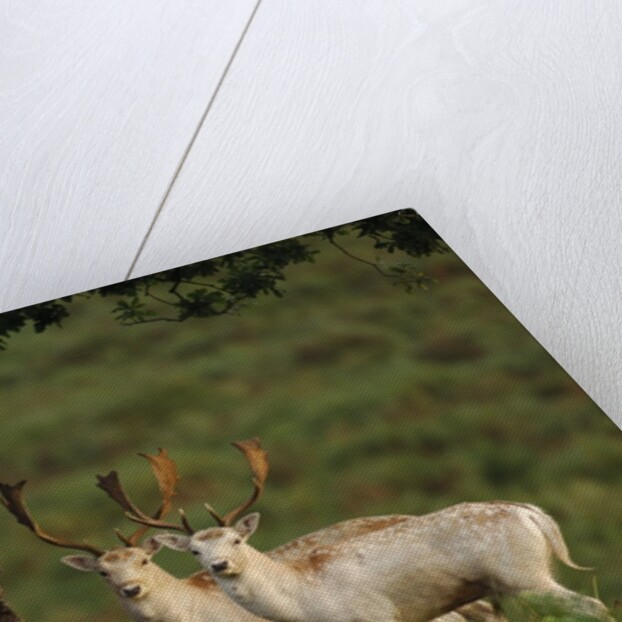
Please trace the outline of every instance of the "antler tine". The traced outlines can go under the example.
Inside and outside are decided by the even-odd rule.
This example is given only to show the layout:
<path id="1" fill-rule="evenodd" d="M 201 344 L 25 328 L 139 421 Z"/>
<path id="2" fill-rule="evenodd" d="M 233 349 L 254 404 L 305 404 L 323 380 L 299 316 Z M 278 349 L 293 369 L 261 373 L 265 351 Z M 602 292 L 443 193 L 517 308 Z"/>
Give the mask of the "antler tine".
<path id="1" fill-rule="evenodd" d="M 220 516 L 212 506 L 208 503 L 204 503 L 204 507 L 206 508 L 208 512 L 219 526 L 226 526 L 227 524 L 225 521 L 224 517 Z"/>
<path id="2" fill-rule="evenodd" d="M 127 547 L 132 547 L 136 546 L 138 538 L 135 534 L 140 530 L 136 530 L 131 536 L 125 536 L 118 528 L 114 528 L 114 532 L 118 539 Z"/>
<path id="3" fill-rule="evenodd" d="M 143 525 L 128 537 L 122 534 L 119 530 L 115 531 L 120 540 L 127 546 L 136 546 L 139 539 L 148 531 L 149 527 L 156 527 L 174 529 L 179 526 L 161 521 L 161 519 L 172 509 L 172 499 L 176 493 L 175 489 L 179 478 L 175 462 L 170 459 L 166 450 L 160 448 L 158 454 L 154 456 L 144 453 L 138 454 L 148 460 L 158 484 L 162 499 L 161 504 L 153 516 L 148 516 L 131 501 L 122 486 L 117 472 L 113 471 L 105 476 L 97 476 L 97 486 L 106 492 L 124 511 L 129 518 Z M 186 531 L 190 528 L 185 518 L 183 521 L 182 530 Z"/>
<path id="4" fill-rule="evenodd" d="M 163 521 L 161 520 L 152 518 L 142 513 L 136 514 L 130 512 L 126 512 L 125 515 L 134 522 L 150 527 L 184 532 L 191 535 L 195 533 L 195 530 L 191 527 L 183 510 L 179 510 L 181 524 Z"/>
<path id="5" fill-rule="evenodd" d="M 260 439 L 256 437 L 243 441 L 231 443 L 232 445 L 242 452 L 250 468 L 252 476 L 253 492 L 245 502 L 222 517 L 218 516 L 211 507 L 207 506 L 208 511 L 223 526 L 231 525 L 241 514 L 254 504 L 263 492 L 269 469 L 269 465 L 267 457 L 267 452 L 262 448 Z"/>
<path id="6" fill-rule="evenodd" d="M 119 505 L 127 512 L 139 512 L 138 508 L 136 508 L 125 492 L 120 482 L 117 471 L 112 471 L 106 475 L 96 475 L 97 482 L 96 486 L 108 494 L 109 497 Z"/>
<path id="7" fill-rule="evenodd" d="M 27 480 L 23 480 L 14 485 L 10 485 L 5 483 L 0 483 L 0 493 L 3 498 L 1 501 L 5 508 L 16 518 L 18 522 L 26 527 L 36 535 L 41 540 L 57 547 L 66 548 L 85 551 L 97 557 L 101 556 L 105 551 L 89 544 L 85 542 L 76 542 L 55 537 L 44 531 L 32 517 L 31 517 L 23 498 L 23 489 Z"/>

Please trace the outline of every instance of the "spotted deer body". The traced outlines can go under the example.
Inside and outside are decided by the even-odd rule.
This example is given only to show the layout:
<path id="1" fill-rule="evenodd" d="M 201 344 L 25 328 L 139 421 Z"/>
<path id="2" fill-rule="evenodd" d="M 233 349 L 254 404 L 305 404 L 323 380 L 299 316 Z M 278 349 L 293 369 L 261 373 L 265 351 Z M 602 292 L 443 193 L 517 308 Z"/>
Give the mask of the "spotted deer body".
<path id="1" fill-rule="evenodd" d="M 536 506 L 506 502 L 460 504 L 423 516 L 398 515 L 351 520 L 340 524 L 342 534 L 352 533 L 330 544 L 323 543 L 316 533 L 284 546 L 291 551 L 304 548 L 307 542 L 316 540 L 318 544 L 301 555 L 291 555 L 280 560 L 270 553 L 262 554 L 246 542 L 258 524 L 258 514 L 247 515 L 233 526 L 223 526 L 199 531 L 190 536 L 166 534 L 154 537 L 169 547 L 194 553 L 205 568 L 210 570 L 221 588 L 236 602 L 256 615 L 278 622 L 424 622 L 478 599 L 529 591 L 571 599 L 580 598 L 582 608 L 604 619 L 608 617 L 604 605 L 595 599 L 580 597 L 556 582 L 551 573 L 550 562 L 553 555 L 570 567 L 579 568 L 570 558 L 566 545 L 555 521 Z"/>

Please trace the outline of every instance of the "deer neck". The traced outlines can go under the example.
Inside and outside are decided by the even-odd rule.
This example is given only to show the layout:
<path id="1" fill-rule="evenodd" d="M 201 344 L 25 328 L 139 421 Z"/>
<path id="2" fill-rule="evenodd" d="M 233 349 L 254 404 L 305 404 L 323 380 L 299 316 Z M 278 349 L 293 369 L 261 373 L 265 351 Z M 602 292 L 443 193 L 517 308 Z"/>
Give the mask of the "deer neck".
<path id="1" fill-rule="evenodd" d="M 185 614 L 186 608 L 193 608 L 191 588 L 182 581 L 158 567 L 151 570 L 149 593 L 141 598 L 131 599 L 119 597 L 120 602 L 125 609 L 136 622 L 182 622 L 189 619 Z"/>
<path id="2" fill-rule="evenodd" d="M 276 622 L 286 621 L 295 622 L 302 620 L 300 608 L 297 598 L 304 587 L 300 575 L 287 565 L 276 561 L 252 548 L 248 547 L 245 567 L 240 574 L 232 576 L 219 576 L 217 581 L 222 589 L 237 603 L 257 616 L 270 619 Z"/>

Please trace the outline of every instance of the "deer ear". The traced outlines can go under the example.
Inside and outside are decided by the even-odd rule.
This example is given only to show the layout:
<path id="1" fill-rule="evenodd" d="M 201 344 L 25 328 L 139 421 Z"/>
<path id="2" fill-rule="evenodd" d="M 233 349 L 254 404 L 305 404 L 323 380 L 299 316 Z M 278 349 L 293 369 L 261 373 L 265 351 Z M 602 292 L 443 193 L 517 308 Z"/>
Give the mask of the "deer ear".
<path id="1" fill-rule="evenodd" d="M 260 514 L 256 512 L 248 515 L 239 520 L 235 525 L 234 528 L 245 540 L 247 539 L 254 533 L 258 526 L 260 518 Z"/>
<path id="2" fill-rule="evenodd" d="M 97 559 L 91 556 L 85 556 L 74 555 L 62 557 L 60 561 L 66 565 L 78 570 L 87 572 L 91 572 L 97 570 Z"/>
<path id="3" fill-rule="evenodd" d="M 145 553 L 151 556 L 155 555 L 159 551 L 162 549 L 163 543 L 158 540 L 156 536 L 146 538 L 141 544 L 141 547 Z"/>
<path id="4" fill-rule="evenodd" d="M 174 550 L 185 552 L 189 550 L 190 542 L 191 538 L 188 536 L 165 533 L 154 536 L 153 539 L 154 540 L 161 545 Z"/>

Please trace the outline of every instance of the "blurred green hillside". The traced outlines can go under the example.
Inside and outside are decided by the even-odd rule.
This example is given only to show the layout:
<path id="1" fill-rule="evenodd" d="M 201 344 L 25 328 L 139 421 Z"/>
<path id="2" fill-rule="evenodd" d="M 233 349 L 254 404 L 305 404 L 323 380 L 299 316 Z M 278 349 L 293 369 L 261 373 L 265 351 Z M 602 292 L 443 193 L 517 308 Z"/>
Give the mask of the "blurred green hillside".
<path id="1" fill-rule="evenodd" d="M 94 485 L 94 475 L 117 467 L 131 495 L 148 510 L 158 502 L 148 466 L 135 454 L 165 446 L 177 461 L 183 477 L 179 498 L 194 524 L 211 524 L 201 504 L 207 500 L 222 511 L 238 503 L 250 490 L 247 469 L 230 441 L 258 435 L 270 453 L 272 468 L 266 493 L 256 508 L 264 515 L 254 542 L 263 549 L 338 520 L 362 515 L 427 512 L 464 500 L 508 499 L 539 504 L 559 521 L 575 562 L 595 567 L 600 596 L 611 606 L 622 593 L 622 438 L 618 429 L 454 255 L 434 255 L 417 264 L 437 281 L 428 291 L 404 292 L 365 265 L 352 261 L 327 245 L 314 264 L 289 268 L 285 298 L 265 298 L 236 316 L 122 328 L 110 316 L 111 301 L 79 299 L 66 326 L 37 336 L 26 332 L 12 338 L 7 351 L 0 353 L 0 480 L 28 479 L 27 498 L 35 516 L 51 531 L 88 539 L 107 547 L 115 544 L 112 527 L 127 525 L 121 514 Z M 5 512 L 0 512 L 0 580 L 8 599 L 28 622 L 100 622 L 126 619 L 99 576 L 79 573 L 57 562 L 64 552 L 40 542 Z M 585 593 L 593 593 L 593 574 L 559 568 L 562 583 Z M 192 557 L 165 551 L 156 559 L 176 574 L 195 570 Z M 348 247 L 373 260 L 375 253 L 356 240 L 348 240 Z"/>

